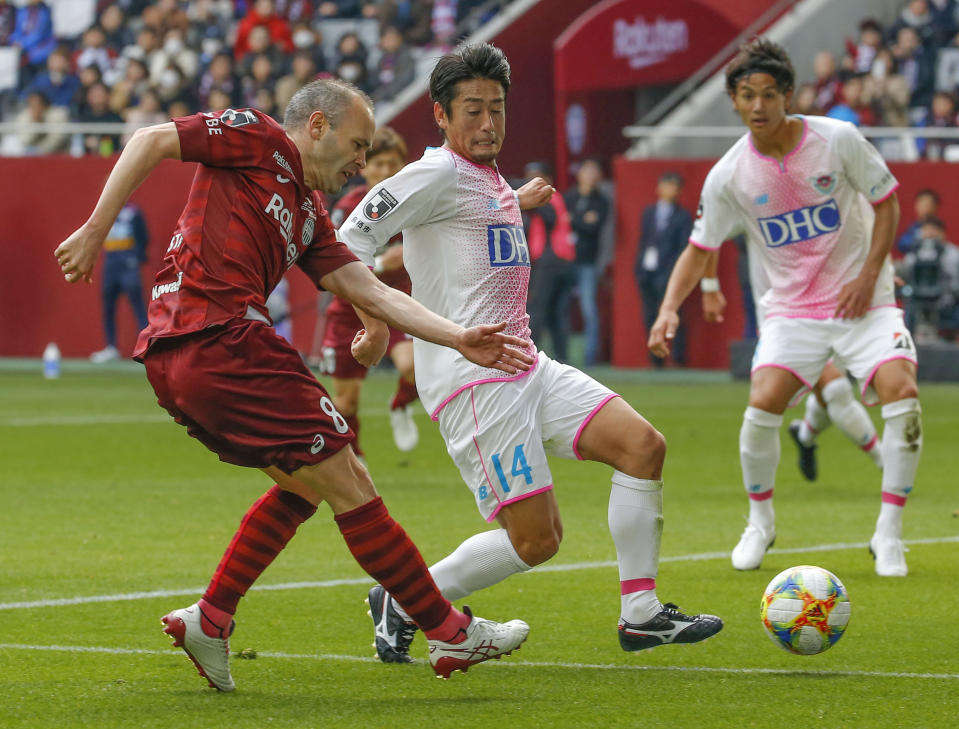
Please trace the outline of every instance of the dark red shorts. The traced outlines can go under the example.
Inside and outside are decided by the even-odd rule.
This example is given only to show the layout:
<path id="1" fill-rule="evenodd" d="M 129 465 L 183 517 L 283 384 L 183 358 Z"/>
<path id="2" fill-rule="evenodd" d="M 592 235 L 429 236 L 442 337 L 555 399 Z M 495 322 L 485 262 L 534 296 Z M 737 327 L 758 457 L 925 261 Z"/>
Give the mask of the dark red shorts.
<path id="1" fill-rule="evenodd" d="M 356 361 L 351 352 L 351 345 L 356 333 L 364 326 L 351 306 L 348 311 L 328 310 L 326 328 L 323 341 L 320 370 L 323 374 L 342 379 L 363 379 L 368 375 L 368 369 Z M 390 336 L 387 350 L 388 354 L 398 343 L 411 340 L 408 334 L 390 327 Z"/>
<path id="2" fill-rule="evenodd" d="M 186 336 L 157 340 L 144 356 L 144 365 L 159 402 L 192 435 L 227 463 L 256 468 L 275 466 L 289 474 L 303 466 L 321 462 L 355 440 L 355 436 L 326 393 L 303 362 L 298 352 L 269 326 L 255 321 L 237 320 Z"/>

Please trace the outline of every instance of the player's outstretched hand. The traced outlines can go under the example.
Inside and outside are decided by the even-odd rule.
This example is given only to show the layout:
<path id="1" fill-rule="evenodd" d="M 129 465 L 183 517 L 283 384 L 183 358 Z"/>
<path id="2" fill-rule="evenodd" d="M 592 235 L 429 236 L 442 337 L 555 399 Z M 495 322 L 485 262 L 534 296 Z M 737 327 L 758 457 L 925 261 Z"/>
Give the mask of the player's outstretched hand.
<path id="1" fill-rule="evenodd" d="M 385 338 L 381 336 L 372 334 L 365 329 L 361 329 L 356 334 L 351 344 L 351 353 L 358 363 L 368 368 L 377 365 L 385 354 L 388 347 L 389 339 L 388 331 Z"/>
<path id="2" fill-rule="evenodd" d="M 723 313 L 726 306 L 726 301 L 721 291 L 716 291 L 712 292 L 702 292 L 702 304 L 703 314 L 706 321 L 712 323 L 720 323 L 724 321 Z"/>
<path id="3" fill-rule="evenodd" d="M 89 283 L 92 279 L 92 272 L 104 240 L 104 236 L 90 231 L 86 226 L 82 226 L 73 233 L 55 249 L 55 255 L 67 282 L 72 283 L 83 280 Z"/>
<path id="4" fill-rule="evenodd" d="M 547 203 L 556 191 L 554 187 L 540 177 L 535 177 L 516 190 L 520 205 L 521 210 L 527 210 L 539 207 Z"/>
<path id="5" fill-rule="evenodd" d="M 861 275 L 843 286 L 838 296 L 835 314 L 835 318 L 850 319 L 861 318 L 866 314 L 872 301 L 876 282 L 875 278 Z"/>
<path id="6" fill-rule="evenodd" d="M 670 345 L 674 338 L 679 324 L 679 316 L 673 311 L 660 312 L 650 332 L 648 343 L 649 350 L 658 357 L 664 358 L 669 355 Z"/>
<path id="7" fill-rule="evenodd" d="M 500 333 L 508 325 L 505 321 L 495 325 L 483 325 L 464 329 L 455 348 L 468 359 L 476 364 L 500 370 L 508 374 L 513 374 L 529 370 L 536 358 L 524 350 L 530 345 L 528 340 Z"/>

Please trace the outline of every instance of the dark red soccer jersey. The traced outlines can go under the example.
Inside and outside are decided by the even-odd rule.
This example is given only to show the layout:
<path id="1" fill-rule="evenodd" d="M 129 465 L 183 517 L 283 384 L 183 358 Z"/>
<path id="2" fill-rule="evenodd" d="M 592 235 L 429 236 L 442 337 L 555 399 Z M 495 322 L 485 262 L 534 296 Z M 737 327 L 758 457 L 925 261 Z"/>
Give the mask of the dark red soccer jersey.
<path id="1" fill-rule="evenodd" d="M 265 300 L 294 262 L 314 281 L 357 258 L 336 237 L 320 195 L 305 186 L 299 152 L 281 125 L 257 110 L 227 110 L 174 119 L 179 136 L 182 160 L 200 162 L 185 205 L 155 280 L 148 310 L 148 326 L 140 333 L 134 356 L 141 358 L 155 339 L 187 334 L 240 317 L 270 321 Z"/>
<path id="2" fill-rule="evenodd" d="M 333 207 L 331 213 L 331 218 L 334 225 L 338 228 L 361 201 L 368 191 L 368 186 L 361 184 L 349 189 L 337 202 Z M 377 275 L 382 282 L 409 295 L 413 286 L 408 273 L 403 266 L 398 269 L 384 272 Z M 328 312 L 346 314 L 351 314 L 359 326 L 353 329 L 353 335 L 362 325 L 351 304 L 336 296 L 328 307 Z M 402 242 L 402 234 L 398 235 L 391 239 L 390 244 Z"/>

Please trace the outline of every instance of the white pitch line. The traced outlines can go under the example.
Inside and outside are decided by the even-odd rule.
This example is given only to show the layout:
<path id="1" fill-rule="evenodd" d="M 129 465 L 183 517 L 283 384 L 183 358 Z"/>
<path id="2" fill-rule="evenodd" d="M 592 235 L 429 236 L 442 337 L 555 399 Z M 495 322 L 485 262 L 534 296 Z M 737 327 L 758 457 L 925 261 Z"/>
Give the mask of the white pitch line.
<path id="1" fill-rule="evenodd" d="M 804 670 L 761 668 L 689 666 L 652 666 L 646 665 L 529 661 L 510 660 L 489 664 L 501 668 L 550 668 L 607 671 L 615 670 L 656 672 L 661 671 L 699 673 L 745 674 L 756 675 L 805 675 L 815 677 L 870 677 L 896 679 L 920 679 L 959 680 L 959 673 L 933 673 L 837 670 L 808 671 Z M 182 655 L 180 651 L 120 648 L 97 646 L 34 645 L 24 644 L 0 644 L 0 650 L 17 650 L 41 652 L 96 653 L 114 655 L 152 655 L 168 657 Z M 339 654 L 310 654 L 258 651 L 257 658 L 378 663 L 376 658 Z"/>
<path id="2" fill-rule="evenodd" d="M 138 600 L 202 594 L 206 586 L 200 587 L 101 595 L 46 599 L 18 602 L 0 603 L 0 610 L 10 610 Z M 260 585 L 254 585 L 250 591 L 273 591 L 324 588 L 373 584 L 370 578 L 363 577 L 318 581 L 305 581 Z M 864 549 L 869 546 L 866 542 L 828 544 L 784 549 L 769 549 L 770 554 L 794 554 Z M 590 569 L 617 567 L 616 561 L 591 561 L 586 562 L 539 566 L 527 573 L 576 571 Z M 662 557 L 660 563 L 675 562 L 703 561 L 728 558 L 729 552 L 708 552 Z M 906 545 L 923 545 L 959 542 L 959 536 L 904 540 Z"/>

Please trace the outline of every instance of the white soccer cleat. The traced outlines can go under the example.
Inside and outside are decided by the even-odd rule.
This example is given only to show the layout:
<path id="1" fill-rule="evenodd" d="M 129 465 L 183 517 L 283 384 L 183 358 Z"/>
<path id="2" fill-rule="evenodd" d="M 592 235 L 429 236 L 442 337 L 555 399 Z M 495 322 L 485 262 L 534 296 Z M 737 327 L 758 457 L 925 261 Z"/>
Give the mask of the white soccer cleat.
<path id="1" fill-rule="evenodd" d="M 907 577 L 908 569 L 905 558 L 906 549 L 902 540 L 892 537 L 884 537 L 874 533 L 869 544 L 869 550 L 875 561 L 875 570 L 878 576 L 887 577 Z"/>
<path id="2" fill-rule="evenodd" d="M 395 445 L 401 452 L 409 452 L 416 448 L 418 441 L 418 429 L 415 422 L 411 406 L 407 405 L 400 408 L 390 409 L 389 414 Z"/>
<path id="3" fill-rule="evenodd" d="M 236 688 L 229 669 L 229 638 L 213 638 L 203 632 L 201 625 L 202 614 L 198 603 L 186 608 L 175 610 L 160 619 L 167 626 L 162 630 L 174 638 L 174 647 L 181 647 L 193 662 L 201 676 L 205 677 L 211 687 L 226 692 L 232 691 Z M 230 630 L 232 634 L 233 625 Z"/>
<path id="4" fill-rule="evenodd" d="M 731 553 L 731 559 L 733 567 L 738 570 L 752 570 L 757 569 L 761 566 L 765 553 L 775 543 L 775 531 L 767 531 L 751 523 L 748 523 L 738 543 Z"/>
<path id="5" fill-rule="evenodd" d="M 448 679 L 453 671 L 459 670 L 465 673 L 471 666 L 493 658 L 498 659 L 504 655 L 508 655 L 525 641 L 529 632 L 529 626 L 521 620 L 512 620 L 503 624 L 473 616 L 469 608 L 464 605 L 463 612 L 472 619 L 466 629 L 466 637 L 462 642 L 453 644 L 437 640 L 428 640 L 430 662 L 438 678 Z"/>
<path id="6" fill-rule="evenodd" d="M 120 359 L 120 354 L 117 348 L 112 345 L 107 345 L 104 349 L 91 354 L 89 358 L 92 363 L 100 364 L 118 360 Z"/>

